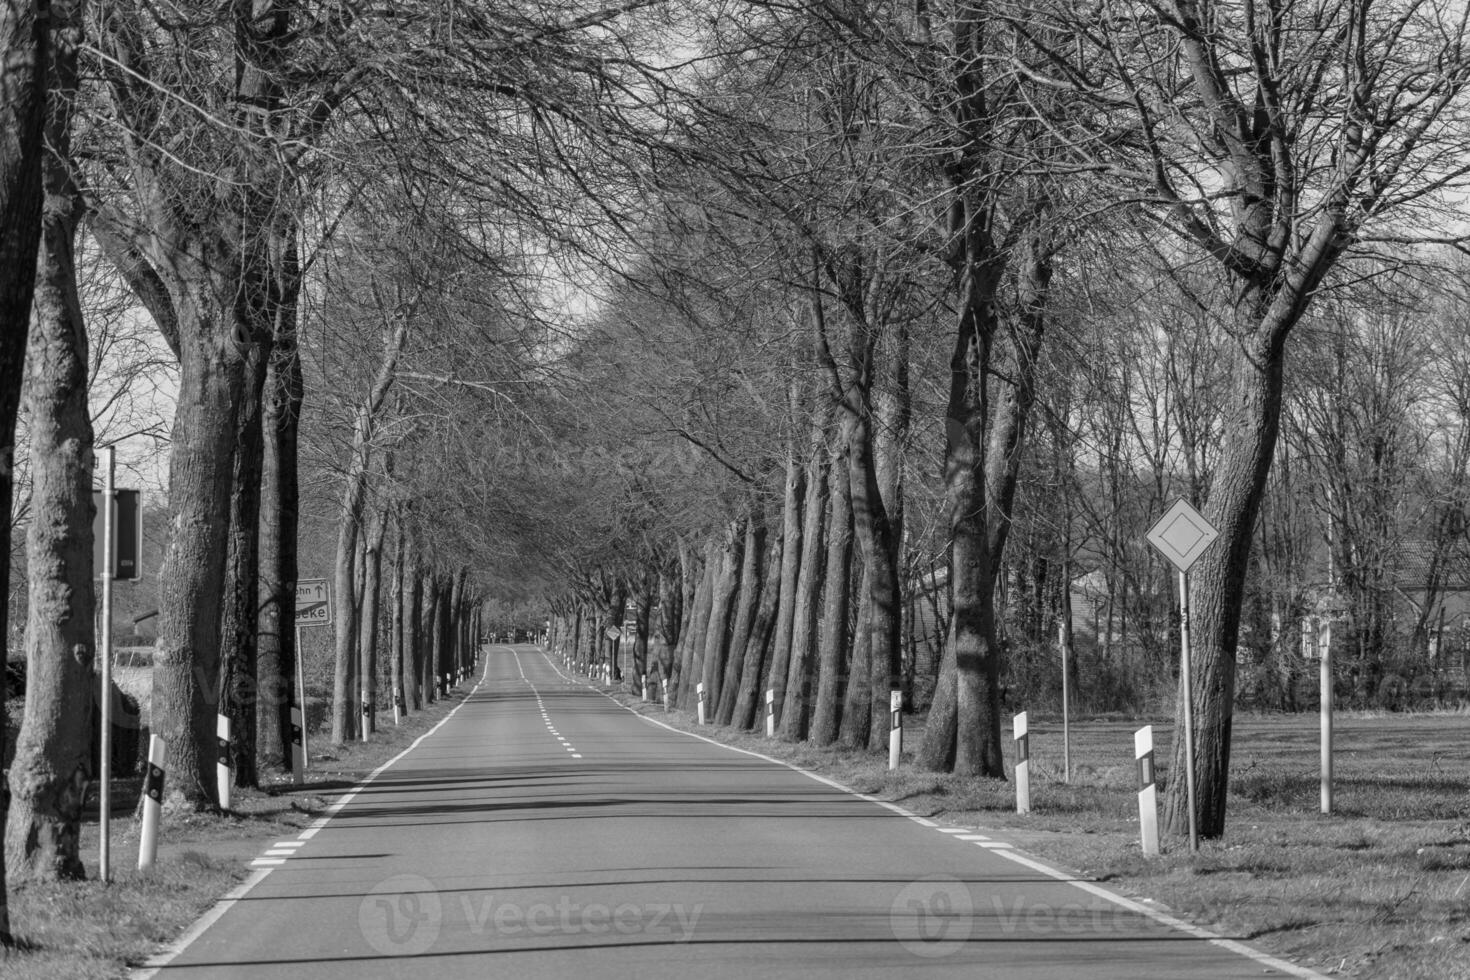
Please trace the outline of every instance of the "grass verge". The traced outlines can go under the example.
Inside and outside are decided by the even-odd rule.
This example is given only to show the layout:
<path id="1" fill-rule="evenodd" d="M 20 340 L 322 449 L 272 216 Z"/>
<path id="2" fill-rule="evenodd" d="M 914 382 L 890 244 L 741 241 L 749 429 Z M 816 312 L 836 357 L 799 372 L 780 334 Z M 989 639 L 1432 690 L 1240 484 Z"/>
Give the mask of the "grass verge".
<path id="1" fill-rule="evenodd" d="M 456 694 L 407 716 L 399 727 L 387 722 L 371 741 L 334 746 L 320 733 L 311 741 L 312 759 L 304 785 L 295 788 L 288 779 L 268 781 L 260 790 L 236 790 L 230 814 L 168 813 L 161 822 L 158 861 L 149 872 L 137 872 L 138 821 L 131 815 L 114 814 L 111 824 L 112 883 L 97 881 L 98 826 L 95 813 L 83 824 L 82 845 L 88 878 L 80 882 L 11 882 L 10 911 L 18 948 L 0 956 L 0 973 L 8 980 L 91 980 L 124 976 L 179 934 L 249 873 L 249 862 L 274 840 L 294 836 L 316 819 L 341 795 L 440 721 L 462 699 Z M 116 782 L 113 795 L 125 800 L 138 798 L 140 780 Z"/>
<path id="2" fill-rule="evenodd" d="M 1461 980 L 1470 976 L 1470 719 L 1463 713 L 1406 716 L 1338 714 L 1335 747 L 1335 813 L 1319 814 L 1317 716 L 1236 716 L 1226 837 L 1190 852 L 1184 840 L 1166 840 L 1166 854 L 1148 859 L 1139 848 L 1132 733 L 1146 721 L 1117 720 L 1072 722 L 1070 780 L 1063 781 L 1060 719 L 1031 719 L 1032 814 L 1016 815 L 1012 782 L 921 772 L 909 764 L 891 773 L 884 755 L 785 742 L 717 726 L 698 727 L 687 712 L 670 712 L 605 686 L 620 702 L 668 724 L 774 757 L 933 819 L 996 833 L 1050 863 L 1225 935 L 1332 976 Z M 1171 726 L 1154 724 L 1162 779 L 1167 779 Z M 923 719 L 906 721 L 905 745 L 917 745 Z"/>

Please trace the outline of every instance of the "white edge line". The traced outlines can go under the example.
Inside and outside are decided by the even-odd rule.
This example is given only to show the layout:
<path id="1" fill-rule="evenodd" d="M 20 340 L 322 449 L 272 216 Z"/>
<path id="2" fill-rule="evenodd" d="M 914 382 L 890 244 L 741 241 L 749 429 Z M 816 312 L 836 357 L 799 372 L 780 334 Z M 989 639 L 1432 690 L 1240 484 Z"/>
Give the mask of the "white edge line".
<path id="1" fill-rule="evenodd" d="M 1001 843 L 979 845 L 988 851 L 1162 924 L 1286 974 L 1306 980 L 1332 980 L 1324 975 L 1257 950 L 1238 941 L 1219 936 L 1205 929 L 1148 907 L 1074 875 L 1048 866 Z M 800 768 L 790 763 L 755 751 L 726 744 L 699 734 L 674 727 L 624 705 L 589 683 L 584 686 L 605 697 L 618 707 L 650 723 L 675 733 L 692 737 L 724 749 L 750 756 L 784 767 L 847 794 L 867 800 L 916 822 L 926 821 L 901 806 L 861 794 L 834 780 Z M 964 833 L 963 829 L 947 830 L 940 828 L 943 833 Z M 545 652 L 541 651 L 548 664 L 557 669 Z"/>
<path id="2" fill-rule="evenodd" d="M 257 869 L 239 885 L 224 896 L 202 915 L 178 938 L 148 958 L 143 965 L 128 973 L 130 980 L 148 980 L 182 953 L 233 906 L 269 875 L 273 868 L 265 867 Z M 298 836 L 301 841 L 307 840 L 319 830 L 377 776 L 404 757 L 451 719 L 488 678 L 489 660 L 487 656 L 481 679 L 464 695 L 456 706 L 428 731 L 419 736 L 410 746 L 377 768 L 360 782 L 352 790 L 329 807 L 326 813 Z"/>

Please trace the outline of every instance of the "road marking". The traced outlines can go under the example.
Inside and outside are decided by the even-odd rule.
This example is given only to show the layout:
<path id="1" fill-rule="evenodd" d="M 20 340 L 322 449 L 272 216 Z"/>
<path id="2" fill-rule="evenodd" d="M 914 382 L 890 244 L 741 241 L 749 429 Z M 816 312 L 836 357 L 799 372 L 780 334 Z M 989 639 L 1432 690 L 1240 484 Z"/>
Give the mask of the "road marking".
<path id="1" fill-rule="evenodd" d="M 262 858 L 255 859 L 251 862 L 252 866 L 276 866 L 286 863 L 284 858 Z"/>
<path id="2" fill-rule="evenodd" d="M 181 936 L 152 955 L 139 967 L 129 973 L 130 980 L 149 980 L 181 954 L 232 907 L 241 900 L 272 872 L 273 866 L 257 867 L 248 878 L 234 889 L 228 892 L 194 922 Z M 379 775 L 411 752 L 426 739 L 435 733 L 464 706 L 488 678 L 489 657 L 486 657 L 482 676 L 472 689 L 461 696 L 460 702 L 428 731 L 424 733 L 400 753 L 381 765 L 366 777 L 351 791 L 327 809 L 324 815 L 298 835 L 298 843 L 303 843 L 317 833 L 353 798 Z M 283 859 L 256 859 L 261 860 L 273 860 L 284 864 Z"/>
<path id="3" fill-rule="evenodd" d="M 1260 951 L 1139 903 L 1073 874 L 1049 866 L 1016 851 L 1012 845 L 1002 842 L 983 842 L 976 845 L 998 856 L 1026 867 L 1168 927 L 1202 940 L 1209 944 L 1247 958 L 1261 965 L 1303 980 L 1331 980 L 1325 975 Z M 788 762 L 751 750 L 729 745 L 708 737 L 671 726 L 622 703 L 590 683 L 581 685 L 606 698 L 618 707 L 649 723 L 680 735 L 691 737 L 726 750 L 757 758 L 791 770 L 844 793 L 875 804 L 924 826 L 934 827 L 934 823 L 899 805 L 858 792 L 832 779 L 802 769 Z M 945 834 L 966 833 L 965 828 L 934 828 Z M 558 673 L 562 673 L 542 650 L 543 659 Z"/>
<path id="4" fill-rule="evenodd" d="M 304 843 L 304 841 L 298 840 L 291 840 L 287 841 L 278 841 L 272 846 L 279 848 L 300 848 Z"/>

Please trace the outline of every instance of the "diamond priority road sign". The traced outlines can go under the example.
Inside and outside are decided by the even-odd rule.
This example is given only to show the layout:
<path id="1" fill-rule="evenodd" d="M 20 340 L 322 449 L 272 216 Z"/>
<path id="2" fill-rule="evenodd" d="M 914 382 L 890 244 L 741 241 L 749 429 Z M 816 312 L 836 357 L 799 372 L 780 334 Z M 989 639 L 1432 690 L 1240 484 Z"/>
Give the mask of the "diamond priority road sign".
<path id="1" fill-rule="evenodd" d="M 295 594 L 295 625 L 299 627 L 306 626 L 329 626 L 332 622 L 329 584 L 327 579 L 302 579 L 297 582 Z"/>
<path id="2" fill-rule="evenodd" d="M 1186 573 L 1218 535 L 1218 531 L 1193 507 L 1181 498 L 1173 504 L 1148 532 L 1146 536 L 1148 542 L 1181 572 Z"/>

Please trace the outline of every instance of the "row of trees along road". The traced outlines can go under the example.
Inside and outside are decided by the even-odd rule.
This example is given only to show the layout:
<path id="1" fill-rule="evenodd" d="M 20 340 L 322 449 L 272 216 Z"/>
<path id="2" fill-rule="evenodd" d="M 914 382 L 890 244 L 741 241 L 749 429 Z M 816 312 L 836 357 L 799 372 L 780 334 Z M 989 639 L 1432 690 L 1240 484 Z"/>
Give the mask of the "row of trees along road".
<path id="1" fill-rule="evenodd" d="M 395 698 L 409 711 L 441 696 L 440 679 L 468 663 L 489 587 L 505 581 L 504 595 L 535 587 L 534 572 L 510 544 L 532 501 L 500 492 L 495 440 L 501 429 L 537 434 L 537 403 L 556 382 L 555 264 L 595 223 L 574 173 L 578 157 L 632 131 L 617 94 L 648 83 L 644 64 L 615 57 L 642 30 L 629 15 L 648 5 L 415 3 L 382 5 L 255 0 L 207 5 L 17 1 L 0 8 L 5 123 L 0 174 L 4 261 L 0 337 L 3 504 L 9 514 L 16 473 L 23 502 L 0 542 L 8 593 L 12 529 L 24 528 L 25 705 L 8 775 L 4 876 L 79 877 L 78 829 L 90 773 L 88 707 L 95 700 L 91 489 L 95 476 L 93 418 L 116 389 L 100 390 L 87 342 L 99 339 L 90 294 L 115 275 L 175 362 L 177 408 L 168 442 L 168 531 L 159 584 L 150 727 L 169 743 L 168 806 L 215 810 L 214 713 L 222 709 L 234 719 L 235 782 L 248 787 L 289 767 L 289 710 L 296 657 L 291 626 L 296 579 L 329 569 L 336 584 L 331 738 L 367 737 Z M 23 389 L 26 468 L 11 465 Z M 10 938 L 0 876 L 0 940 Z"/>
<path id="2" fill-rule="evenodd" d="M 1417 276 L 1460 239 L 1467 71 L 1462 4 L 1320 0 L 1136 3 L 838 0 L 786 4 L 346 3 L 245 0 L 211 7 L 15 0 L 0 9 L 4 100 L 0 443 L 12 443 L 23 359 L 30 462 L 27 515 L 26 706 L 14 765 L 5 868 L 24 875 L 74 875 L 89 733 L 71 712 L 91 683 L 90 444 L 77 248 L 101 250 L 178 362 L 151 724 L 170 741 L 170 805 L 213 809 L 213 715 L 221 702 L 236 719 L 239 782 L 286 766 L 286 704 L 296 657 L 287 611 L 302 567 L 331 568 L 337 602 L 330 665 L 332 738 L 363 737 L 391 696 L 417 706 L 471 646 L 489 595 L 503 615 L 552 616 L 554 640 L 594 659 L 631 601 L 638 625 L 633 677 L 651 666 L 685 704 L 703 682 L 716 722 L 753 725 L 762 690 L 774 688 L 782 737 L 878 747 L 891 685 L 922 686 L 929 706 L 921 766 L 1000 777 L 1002 690 L 1040 691 L 1041 648 L 1086 574 L 1106 582 L 1109 658 L 1153 657 L 1152 673 L 1170 675 L 1167 575 L 1136 547 L 1137 524 L 1169 496 L 1189 496 L 1223 532 L 1194 575 L 1196 712 L 1201 831 L 1223 834 L 1237 665 L 1248 602 L 1288 643 L 1309 599 L 1315 526 L 1354 599 L 1385 593 L 1366 556 L 1405 514 L 1353 507 L 1390 489 L 1428 516 L 1435 546 L 1463 537 L 1464 389 L 1453 340 L 1431 343 L 1433 397 L 1362 403 L 1359 371 L 1395 395 L 1387 323 L 1456 323 L 1458 278 Z M 1360 651 L 1381 648 L 1388 612 L 1360 619 Z M 918 677 L 918 635 L 942 636 L 942 655 Z M 1391 488 L 1387 448 L 1424 464 Z M 1182 780 L 1166 796 L 1169 827 L 1184 826 Z M 1332 338 L 1286 365 L 1301 331 Z M 1291 472 L 1272 471 L 1284 420 Z"/>
<path id="3" fill-rule="evenodd" d="M 1454 349 L 1424 338 L 1435 384 L 1417 406 L 1385 375 L 1379 405 L 1346 372 L 1381 375 L 1384 323 L 1438 323 L 1452 335 L 1463 282 L 1419 274 L 1460 241 L 1459 189 L 1466 167 L 1464 12 L 1451 5 L 1186 3 L 1134 5 L 816 3 L 715 18 L 705 29 L 675 138 L 656 160 L 634 254 L 571 353 L 588 393 L 607 410 L 563 438 L 581 451 L 622 444 L 579 460 L 609 510 L 587 515 L 554 602 L 553 638 L 586 662 L 608 656 L 605 628 L 630 612 L 637 626 L 629 683 L 651 668 L 686 706 L 703 682 L 715 721 L 754 725 L 756 692 L 773 689 L 782 737 L 871 746 L 890 686 L 907 682 L 903 650 L 923 594 L 940 585 L 944 636 L 919 764 L 1000 777 L 1002 688 L 1038 690 L 1023 669 L 1066 613 L 1075 580 L 1101 578 L 1110 601 L 1102 641 L 1147 658 L 1142 673 L 1170 677 L 1177 648 L 1165 569 L 1143 549 L 1141 532 L 1173 496 L 1189 497 L 1222 532 L 1193 575 L 1195 699 L 1200 829 L 1223 834 L 1238 656 L 1283 658 L 1322 591 L 1383 605 L 1392 590 L 1368 551 L 1403 531 L 1411 507 L 1439 562 L 1464 544 L 1461 436 Z M 1382 629 L 1358 615 L 1354 656 L 1367 668 L 1383 654 Z M 1314 343 L 1286 370 L 1297 333 L 1335 339 L 1337 380 Z M 1183 780 L 1171 780 L 1165 809 L 1171 830 L 1185 827 Z M 1291 474 L 1271 471 L 1285 418 Z"/>

